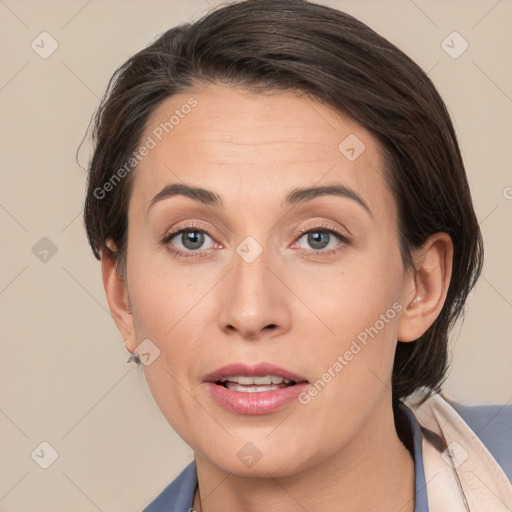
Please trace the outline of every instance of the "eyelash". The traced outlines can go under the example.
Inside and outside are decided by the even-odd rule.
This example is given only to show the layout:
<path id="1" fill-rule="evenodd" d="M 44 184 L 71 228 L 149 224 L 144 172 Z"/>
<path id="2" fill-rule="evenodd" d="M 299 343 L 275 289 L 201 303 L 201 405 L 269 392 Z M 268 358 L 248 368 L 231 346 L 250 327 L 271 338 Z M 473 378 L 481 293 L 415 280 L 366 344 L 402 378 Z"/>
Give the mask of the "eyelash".
<path id="1" fill-rule="evenodd" d="M 330 234 L 333 234 L 339 238 L 341 242 L 341 244 L 334 248 L 329 250 L 308 250 L 307 253 L 317 256 L 322 256 L 331 255 L 341 250 L 341 246 L 350 244 L 350 239 L 339 230 L 336 227 L 324 224 L 319 224 L 319 225 L 302 228 L 295 233 L 294 236 L 298 236 L 298 241 L 305 234 L 317 231 L 326 232 Z M 213 238 L 209 233 L 197 225 L 191 224 L 183 227 L 173 232 L 166 235 L 163 239 L 161 243 L 166 246 L 169 251 L 176 256 L 182 258 L 200 258 L 205 256 L 204 251 L 186 251 L 185 253 L 172 247 L 170 243 L 171 240 L 184 232 L 193 231 L 203 233 Z"/>

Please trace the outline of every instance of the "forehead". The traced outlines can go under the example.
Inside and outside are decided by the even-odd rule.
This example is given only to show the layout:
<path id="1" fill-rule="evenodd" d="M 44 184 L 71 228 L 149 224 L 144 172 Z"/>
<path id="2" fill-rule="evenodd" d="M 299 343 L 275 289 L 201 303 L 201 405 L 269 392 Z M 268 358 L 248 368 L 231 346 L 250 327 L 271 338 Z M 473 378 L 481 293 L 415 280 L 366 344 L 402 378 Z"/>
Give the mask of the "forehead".
<path id="1" fill-rule="evenodd" d="M 163 102 L 150 117 L 146 125 L 146 130 L 148 134 L 163 126 L 164 132 L 161 136 L 178 146 L 182 140 L 194 139 L 196 148 L 203 147 L 212 142 L 225 145 L 223 150 L 236 154 L 242 154 L 258 145 L 286 142 L 290 143 L 307 144 L 309 149 L 313 149 L 313 145 L 317 145 L 317 151 L 324 152 L 326 160 L 340 156 L 338 146 L 342 133 L 358 132 L 363 139 L 371 136 L 365 129 L 356 122 L 298 91 L 271 91 L 255 94 L 240 88 L 213 85 L 204 89 L 176 95 Z M 184 146 L 182 150 L 193 152 L 190 146 Z M 198 104 L 192 108 L 186 106 L 193 102 Z"/>
<path id="2" fill-rule="evenodd" d="M 147 121 L 142 141 L 152 140 L 154 146 L 137 166 L 133 191 L 146 203 L 165 186 L 171 183 L 181 182 L 214 190 L 222 196 L 232 195 L 238 199 L 256 194 L 280 200 L 289 189 L 299 185 L 318 186 L 341 183 L 363 195 L 377 209 L 388 208 L 391 197 L 383 176 L 380 148 L 374 136 L 356 121 L 297 91 L 276 91 L 254 94 L 242 89 L 216 85 L 212 85 L 204 89 L 197 89 L 168 98 L 155 110 Z"/>

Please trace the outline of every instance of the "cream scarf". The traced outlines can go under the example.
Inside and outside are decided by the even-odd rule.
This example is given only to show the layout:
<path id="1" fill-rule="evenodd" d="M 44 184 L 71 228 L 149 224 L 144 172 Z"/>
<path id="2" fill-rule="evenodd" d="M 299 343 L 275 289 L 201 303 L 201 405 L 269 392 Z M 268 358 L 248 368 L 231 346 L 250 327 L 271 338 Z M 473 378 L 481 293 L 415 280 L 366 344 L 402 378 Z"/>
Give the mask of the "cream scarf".
<path id="1" fill-rule="evenodd" d="M 434 395 L 419 407 L 412 402 L 406 404 L 413 412 L 422 427 L 422 441 L 423 461 L 429 508 L 429 512 L 512 512 L 512 486 L 504 472 L 483 444 L 453 408 L 439 395 Z"/>

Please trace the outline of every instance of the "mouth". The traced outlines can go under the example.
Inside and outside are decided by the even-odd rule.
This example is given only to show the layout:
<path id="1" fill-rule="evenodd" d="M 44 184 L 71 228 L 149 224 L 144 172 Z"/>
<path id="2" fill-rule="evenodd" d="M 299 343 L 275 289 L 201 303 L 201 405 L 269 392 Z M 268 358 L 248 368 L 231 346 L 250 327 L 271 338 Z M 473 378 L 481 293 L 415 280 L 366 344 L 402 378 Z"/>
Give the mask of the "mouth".
<path id="1" fill-rule="evenodd" d="M 210 396 L 223 408 L 233 413 L 247 415 L 256 415 L 269 414 L 277 411 L 289 404 L 309 385 L 309 381 L 303 377 L 276 365 L 268 363 L 261 363 L 254 365 L 235 363 L 223 367 L 205 376 L 203 381 Z"/>
<path id="2" fill-rule="evenodd" d="M 235 363 L 224 366 L 203 377 L 203 382 L 210 382 L 231 389 L 242 392 L 258 392 L 260 387 L 262 391 L 267 391 L 275 389 L 280 389 L 302 383 L 308 383 L 307 379 L 291 371 L 271 363 L 262 362 L 254 365 L 243 363 Z"/>

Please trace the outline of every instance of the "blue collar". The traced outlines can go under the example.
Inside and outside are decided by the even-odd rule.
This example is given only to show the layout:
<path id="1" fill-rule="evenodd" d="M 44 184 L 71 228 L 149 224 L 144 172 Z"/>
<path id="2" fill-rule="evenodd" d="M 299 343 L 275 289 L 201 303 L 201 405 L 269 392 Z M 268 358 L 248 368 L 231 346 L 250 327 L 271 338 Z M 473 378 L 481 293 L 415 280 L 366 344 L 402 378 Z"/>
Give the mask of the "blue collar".
<path id="1" fill-rule="evenodd" d="M 407 406 L 400 402 L 400 409 L 406 414 L 410 424 L 413 443 L 413 451 L 412 456 L 414 461 L 415 477 L 415 505 L 414 512 L 428 512 L 428 506 L 427 495 L 422 453 L 422 439 L 421 428 L 416 418 L 411 410 Z"/>

